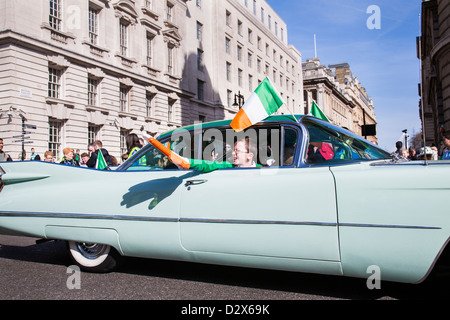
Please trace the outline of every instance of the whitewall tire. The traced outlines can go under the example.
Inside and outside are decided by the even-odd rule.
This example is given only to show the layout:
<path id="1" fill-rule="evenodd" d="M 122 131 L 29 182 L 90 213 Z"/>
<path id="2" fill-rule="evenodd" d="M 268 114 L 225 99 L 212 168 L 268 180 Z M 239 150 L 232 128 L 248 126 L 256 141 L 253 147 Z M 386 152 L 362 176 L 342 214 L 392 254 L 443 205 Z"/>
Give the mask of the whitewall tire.
<path id="1" fill-rule="evenodd" d="M 108 245 L 93 243 L 87 243 L 71 241 L 68 241 L 69 252 L 73 262 L 79 266 L 81 270 L 92 272 L 110 272 L 118 266 L 119 259 L 119 255 L 113 248 Z"/>

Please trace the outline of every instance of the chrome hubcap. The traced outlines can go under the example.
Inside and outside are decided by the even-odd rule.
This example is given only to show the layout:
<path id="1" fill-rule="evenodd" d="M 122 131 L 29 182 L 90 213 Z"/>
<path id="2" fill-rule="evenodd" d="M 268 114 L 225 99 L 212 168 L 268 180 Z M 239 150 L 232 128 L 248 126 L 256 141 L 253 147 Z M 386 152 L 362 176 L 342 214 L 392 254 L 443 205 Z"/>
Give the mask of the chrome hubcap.
<path id="1" fill-rule="evenodd" d="M 90 259 L 95 259 L 99 257 L 104 253 L 107 248 L 107 246 L 102 244 L 90 243 L 76 243 L 77 247 L 79 251 L 85 258 Z"/>

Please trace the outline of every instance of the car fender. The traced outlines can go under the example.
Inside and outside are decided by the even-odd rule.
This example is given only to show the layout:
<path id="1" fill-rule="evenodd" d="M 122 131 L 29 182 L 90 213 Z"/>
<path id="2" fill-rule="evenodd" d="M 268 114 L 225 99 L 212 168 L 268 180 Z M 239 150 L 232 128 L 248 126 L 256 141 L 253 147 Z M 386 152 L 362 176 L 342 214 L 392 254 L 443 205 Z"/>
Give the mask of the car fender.
<path id="1" fill-rule="evenodd" d="M 47 225 L 45 228 L 45 237 L 48 239 L 58 239 L 69 240 L 79 242 L 97 243 L 110 245 L 116 249 L 119 253 L 123 255 L 120 244 L 118 232 L 114 229 L 93 227 L 68 226 L 52 225 Z"/>

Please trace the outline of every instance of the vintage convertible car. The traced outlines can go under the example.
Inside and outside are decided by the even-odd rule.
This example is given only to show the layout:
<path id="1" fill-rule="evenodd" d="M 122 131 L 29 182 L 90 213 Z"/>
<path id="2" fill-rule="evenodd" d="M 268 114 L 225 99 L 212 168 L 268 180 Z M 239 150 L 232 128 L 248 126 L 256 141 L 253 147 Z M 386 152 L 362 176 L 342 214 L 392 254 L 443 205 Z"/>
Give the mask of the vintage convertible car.
<path id="1" fill-rule="evenodd" d="M 84 269 L 98 272 L 113 270 L 123 256 L 141 257 L 347 276 L 367 278 L 377 269 L 382 280 L 415 283 L 423 281 L 437 264 L 449 262 L 446 254 L 450 233 L 450 216 L 443 202 L 449 196 L 450 180 L 450 166 L 448 162 L 394 161 L 389 154 L 368 141 L 345 130 L 313 117 L 279 115 L 270 117 L 242 133 L 235 133 L 229 126 L 230 121 L 219 121 L 194 125 L 163 134 L 157 140 L 185 158 L 210 160 L 219 163 L 229 161 L 234 142 L 245 135 L 257 142 L 257 167 L 220 169 L 205 173 L 197 170 L 180 170 L 149 143 L 116 170 L 95 170 L 34 161 L 1 163 L 0 232 L 52 240 L 66 240 L 73 261 Z"/>

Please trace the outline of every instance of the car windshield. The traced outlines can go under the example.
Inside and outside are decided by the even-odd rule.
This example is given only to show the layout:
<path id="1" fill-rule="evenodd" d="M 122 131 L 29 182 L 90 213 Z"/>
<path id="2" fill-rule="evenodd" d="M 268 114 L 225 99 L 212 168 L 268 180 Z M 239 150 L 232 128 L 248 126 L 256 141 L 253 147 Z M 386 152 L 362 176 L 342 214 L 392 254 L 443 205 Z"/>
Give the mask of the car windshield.
<path id="1" fill-rule="evenodd" d="M 325 164 L 349 162 L 355 162 L 390 158 L 390 154 L 374 145 L 374 144 L 346 130 L 324 122 L 316 121 L 312 119 L 301 119 L 308 131 L 309 137 L 308 147 L 306 149 L 306 159 L 305 163 L 311 165 L 324 163 Z"/>
<path id="2" fill-rule="evenodd" d="M 125 170 L 132 171 L 153 170 L 174 169 L 178 169 L 175 165 L 170 162 L 167 156 L 166 156 L 161 152 L 150 144 L 147 144 L 124 163 L 116 170 L 120 171 Z M 163 145 L 170 147 L 170 142 L 167 142 Z"/>

